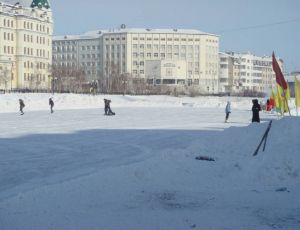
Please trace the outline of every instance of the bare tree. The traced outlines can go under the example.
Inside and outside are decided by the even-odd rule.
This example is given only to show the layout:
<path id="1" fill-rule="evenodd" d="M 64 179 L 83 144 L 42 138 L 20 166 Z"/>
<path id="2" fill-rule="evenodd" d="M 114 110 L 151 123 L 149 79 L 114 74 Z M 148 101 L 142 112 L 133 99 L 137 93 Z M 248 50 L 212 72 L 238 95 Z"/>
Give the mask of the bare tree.
<path id="1" fill-rule="evenodd" d="M 52 91 L 61 92 L 71 92 L 78 93 L 87 92 L 88 88 L 88 84 L 86 78 L 87 80 L 84 70 L 81 68 L 70 67 L 62 66 L 52 66 L 51 73 L 52 71 L 52 80 L 51 78 L 52 84 Z"/>
<path id="2" fill-rule="evenodd" d="M 11 72 L 9 75 L 9 71 L 7 67 L 5 65 L 4 69 L 3 66 L 0 70 L 0 89 L 1 87 L 3 91 L 4 90 L 7 91 L 8 89 L 8 84 L 10 80 L 11 82 Z M 1 86 L 4 85 L 3 89 Z"/>

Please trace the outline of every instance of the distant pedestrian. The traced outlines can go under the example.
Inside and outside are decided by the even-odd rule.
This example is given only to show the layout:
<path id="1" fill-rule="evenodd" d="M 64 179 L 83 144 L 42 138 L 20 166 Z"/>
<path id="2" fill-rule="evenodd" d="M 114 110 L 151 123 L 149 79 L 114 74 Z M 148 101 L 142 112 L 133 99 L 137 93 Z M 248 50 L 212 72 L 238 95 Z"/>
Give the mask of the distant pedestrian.
<path id="1" fill-rule="evenodd" d="M 225 119 L 225 123 L 227 123 L 229 118 L 229 116 L 231 112 L 231 105 L 230 101 L 228 101 L 225 109 L 226 116 Z"/>
<path id="2" fill-rule="evenodd" d="M 253 99 L 252 102 L 253 103 L 252 110 L 252 122 L 258 122 L 258 123 L 260 122 L 260 118 L 259 113 L 261 111 L 261 107 L 260 104 L 259 104 L 257 99 Z"/>
<path id="3" fill-rule="evenodd" d="M 51 114 L 52 113 L 54 112 L 53 107 L 54 107 L 54 103 L 52 99 L 53 98 L 49 98 L 49 102 Z"/>
<path id="4" fill-rule="evenodd" d="M 24 110 L 25 105 L 24 101 L 21 99 L 19 99 L 19 103 L 20 111 L 21 115 L 24 115 L 23 108 Z"/>
<path id="5" fill-rule="evenodd" d="M 104 98 L 105 109 L 104 107 L 105 115 L 115 115 L 114 111 L 113 113 L 110 107 L 111 100 L 105 99 Z"/>

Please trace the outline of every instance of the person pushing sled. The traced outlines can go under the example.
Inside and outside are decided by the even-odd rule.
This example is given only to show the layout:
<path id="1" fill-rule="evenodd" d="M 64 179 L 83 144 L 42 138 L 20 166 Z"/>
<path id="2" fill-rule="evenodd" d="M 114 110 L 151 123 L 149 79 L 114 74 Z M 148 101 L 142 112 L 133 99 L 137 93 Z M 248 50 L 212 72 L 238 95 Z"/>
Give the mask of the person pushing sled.
<path id="1" fill-rule="evenodd" d="M 104 107 L 105 115 L 115 115 L 114 111 L 113 113 L 110 107 L 111 100 L 105 99 L 104 98 L 105 109 Z"/>

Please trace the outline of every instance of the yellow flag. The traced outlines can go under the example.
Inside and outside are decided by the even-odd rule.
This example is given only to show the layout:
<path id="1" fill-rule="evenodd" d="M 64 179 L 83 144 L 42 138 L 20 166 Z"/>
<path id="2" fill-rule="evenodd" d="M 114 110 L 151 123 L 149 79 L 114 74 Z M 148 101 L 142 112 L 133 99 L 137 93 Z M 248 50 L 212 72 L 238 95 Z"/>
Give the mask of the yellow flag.
<path id="1" fill-rule="evenodd" d="M 291 99 L 290 98 L 290 91 L 289 84 L 287 84 L 287 89 L 285 91 L 285 95 L 287 100 Z"/>
<path id="2" fill-rule="evenodd" d="M 295 99 L 296 107 L 300 107 L 300 80 L 297 79 L 297 77 L 295 77 Z"/>
<path id="3" fill-rule="evenodd" d="M 277 87 L 275 88 L 274 95 L 275 104 L 275 108 L 277 112 L 283 114 L 283 106 L 282 95 L 282 91 L 281 87 L 277 84 Z"/>
<path id="4" fill-rule="evenodd" d="M 272 89 L 272 96 L 274 100 L 274 107 L 277 112 L 281 112 L 281 107 L 279 101 L 278 92 L 277 94 L 278 90 L 274 89 Z"/>

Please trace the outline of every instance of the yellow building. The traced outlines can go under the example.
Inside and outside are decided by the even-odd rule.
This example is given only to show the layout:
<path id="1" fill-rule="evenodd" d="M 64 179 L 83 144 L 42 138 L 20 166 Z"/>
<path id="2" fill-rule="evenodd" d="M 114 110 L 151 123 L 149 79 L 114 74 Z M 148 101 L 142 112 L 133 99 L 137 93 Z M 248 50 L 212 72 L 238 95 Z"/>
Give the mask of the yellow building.
<path id="1" fill-rule="evenodd" d="M 0 89 L 5 90 L 27 89 L 32 90 L 45 90 L 49 88 L 49 85 L 52 60 L 52 37 L 53 29 L 52 12 L 48 3 L 47 0 L 34 0 L 30 6 L 23 6 L 18 3 L 12 5 L 0 2 Z"/>

